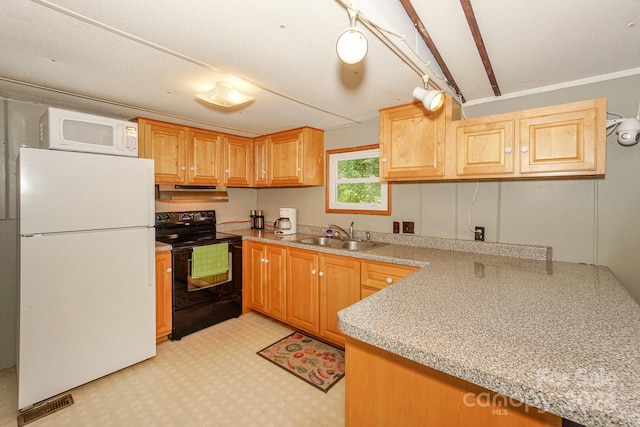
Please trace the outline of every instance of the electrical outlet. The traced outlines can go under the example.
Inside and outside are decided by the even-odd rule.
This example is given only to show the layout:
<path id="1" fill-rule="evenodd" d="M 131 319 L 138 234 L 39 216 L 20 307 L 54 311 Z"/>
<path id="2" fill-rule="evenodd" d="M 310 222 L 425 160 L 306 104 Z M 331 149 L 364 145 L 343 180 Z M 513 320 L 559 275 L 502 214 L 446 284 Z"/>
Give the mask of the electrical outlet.
<path id="1" fill-rule="evenodd" d="M 414 222 L 402 222 L 403 232 L 404 233 L 410 234 L 414 234 Z"/>
<path id="2" fill-rule="evenodd" d="M 399 222 L 395 221 L 393 223 L 393 233 L 399 233 L 400 231 L 400 226 Z"/>
<path id="3" fill-rule="evenodd" d="M 476 226 L 475 229 L 475 240 L 478 241 L 485 241 L 485 227 Z"/>

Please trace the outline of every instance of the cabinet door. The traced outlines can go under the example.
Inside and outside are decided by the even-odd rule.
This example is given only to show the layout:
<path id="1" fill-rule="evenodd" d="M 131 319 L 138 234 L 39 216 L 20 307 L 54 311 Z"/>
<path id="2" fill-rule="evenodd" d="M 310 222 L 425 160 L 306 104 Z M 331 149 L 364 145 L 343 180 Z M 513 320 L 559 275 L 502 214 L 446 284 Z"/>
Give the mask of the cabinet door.
<path id="1" fill-rule="evenodd" d="M 225 135 L 224 140 L 224 184 L 231 186 L 247 187 L 251 185 L 252 175 L 253 144 L 251 139 L 247 138 L 230 135 Z"/>
<path id="2" fill-rule="evenodd" d="M 429 112 L 418 103 L 414 103 L 381 110 L 380 115 L 380 158 L 381 178 L 385 180 L 414 180 L 424 178 L 436 178 L 443 177 L 445 173 L 445 156 L 446 134 L 445 109 L 452 102 L 448 99 L 446 105 L 437 112 Z"/>
<path id="3" fill-rule="evenodd" d="M 145 158 L 154 159 L 155 179 L 155 184 L 186 184 L 188 163 L 187 150 L 187 133 L 186 128 L 180 126 L 144 119 L 138 119 L 139 125 L 140 135 L 143 142 Z"/>
<path id="4" fill-rule="evenodd" d="M 301 328 L 312 333 L 319 334 L 318 285 L 318 255 L 312 252 L 290 249 L 288 252 L 286 273 L 287 279 L 287 315 L 288 323 Z"/>
<path id="5" fill-rule="evenodd" d="M 518 155 L 515 151 L 515 116 L 511 119 L 493 120 L 485 118 L 452 122 L 452 131 L 455 135 L 456 149 L 456 175 L 464 177 L 513 174 L 515 170 L 514 157 Z"/>
<path id="6" fill-rule="evenodd" d="M 266 304 L 265 269 L 265 249 L 263 244 L 252 242 L 245 242 L 243 249 L 243 260 L 245 260 L 245 267 L 243 271 L 243 298 L 248 299 L 247 306 L 262 312 L 266 309 Z"/>
<path id="7" fill-rule="evenodd" d="M 605 169 L 606 142 L 605 127 L 606 107 L 604 98 L 593 100 L 525 111 L 520 121 L 520 168 L 522 174 L 542 173 L 549 176 L 574 175 L 582 170 L 584 175 L 603 174 Z"/>
<path id="8" fill-rule="evenodd" d="M 300 130 L 295 130 L 271 135 L 267 142 L 268 162 L 268 185 L 294 185 L 302 183 L 302 161 L 301 157 L 302 149 L 302 136 Z"/>
<path id="9" fill-rule="evenodd" d="M 256 186 L 266 186 L 268 181 L 267 168 L 268 167 L 267 160 L 267 143 L 268 137 L 264 137 L 260 138 L 255 138 L 253 146 L 254 153 L 253 162 L 253 184 Z"/>
<path id="10" fill-rule="evenodd" d="M 156 284 L 156 341 L 163 341 L 172 332 L 172 262 L 171 251 L 156 252 L 155 270 Z"/>
<path id="11" fill-rule="evenodd" d="M 360 300 L 360 262 L 354 258 L 328 255 L 321 255 L 320 260 L 319 276 L 320 280 L 320 332 L 321 336 L 338 343 L 344 345 L 345 341 L 344 334 L 339 330 L 337 312 Z"/>
<path id="12" fill-rule="evenodd" d="M 286 248 L 278 246 L 265 245 L 265 266 L 266 298 L 266 313 L 275 318 L 283 321 L 287 321 L 287 303 L 286 280 Z"/>
<path id="13" fill-rule="evenodd" d="M 195 184 L 209 185 L 222 184 L 223 148 L 222 136 L 218 133 L 198 130 L 191 130 L 189 133 L 189 160 L 188 183 Z"/>

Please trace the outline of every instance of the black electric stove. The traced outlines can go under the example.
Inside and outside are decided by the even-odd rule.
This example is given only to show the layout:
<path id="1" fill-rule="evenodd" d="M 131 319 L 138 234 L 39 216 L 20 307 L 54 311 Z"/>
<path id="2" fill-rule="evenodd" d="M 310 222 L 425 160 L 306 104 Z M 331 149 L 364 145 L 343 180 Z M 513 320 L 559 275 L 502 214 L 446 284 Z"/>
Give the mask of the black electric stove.
<path id="1" fill-rule="evenodd" d="M 242 236 L 217 232 L 215 211 L 190 211 L 186 212 L 156 212 L 156 240 L 172 246 L 173 291 L 172 295 L 173 319 L 172 340 L 179 340 L 184 336 L 215 324 L 240 315 L 242 310 Z M 192 278 L 191 271 L 193 248 L 200 246 L 227 244 L 228 260 L 228 270 L 222 273 L 205 277 Z"/>

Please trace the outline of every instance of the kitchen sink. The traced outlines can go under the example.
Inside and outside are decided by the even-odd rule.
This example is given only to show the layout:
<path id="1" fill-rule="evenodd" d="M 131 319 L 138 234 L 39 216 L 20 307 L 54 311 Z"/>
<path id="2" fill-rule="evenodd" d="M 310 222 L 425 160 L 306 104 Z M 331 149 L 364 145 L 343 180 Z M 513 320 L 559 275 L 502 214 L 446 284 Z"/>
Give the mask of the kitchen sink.
<path id="1" fill-rule="evenodd" d="M 315 237 L 311 238 L 307 238 L 294 241 L 297 243 L 329 247 L 337 249 L 344 249 L 352 251 L 364 251 L 383 245 L 383 243 L 374 242 L 351 239 L 349 240 L 344 240 L 322 237 Z"/>

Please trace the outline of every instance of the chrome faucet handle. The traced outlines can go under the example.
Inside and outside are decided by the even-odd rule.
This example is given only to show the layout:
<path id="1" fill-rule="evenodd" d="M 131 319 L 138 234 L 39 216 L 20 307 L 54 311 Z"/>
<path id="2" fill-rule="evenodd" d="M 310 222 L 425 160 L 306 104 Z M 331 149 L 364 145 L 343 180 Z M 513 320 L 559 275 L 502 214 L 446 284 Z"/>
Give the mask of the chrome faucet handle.
<path id="1" fill-rule="evenodd" d="M 365 231 L 366 235 L 366 239 L 368 243 L 370 240 L 370 233 L 367 229 L 367 231 Z"/>

